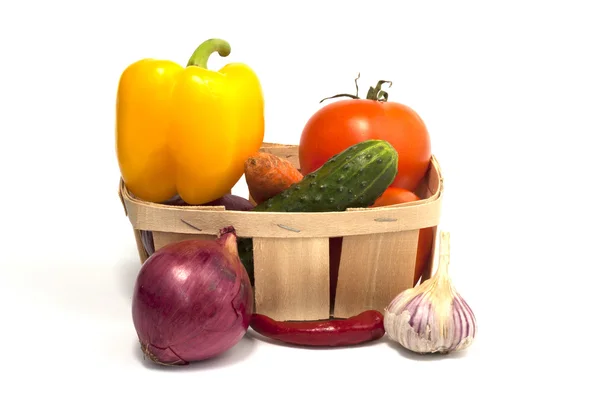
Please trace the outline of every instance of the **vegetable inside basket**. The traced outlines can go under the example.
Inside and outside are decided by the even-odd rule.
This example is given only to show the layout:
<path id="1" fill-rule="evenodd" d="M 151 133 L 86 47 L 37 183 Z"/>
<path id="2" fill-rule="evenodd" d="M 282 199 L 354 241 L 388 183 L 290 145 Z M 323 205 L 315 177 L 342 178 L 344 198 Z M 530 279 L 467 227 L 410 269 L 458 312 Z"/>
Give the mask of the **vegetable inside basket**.
<path id="1" fill-rule="evenodd" d="M 121 180 L 119 191 L 127 215 L 133 227 L 141 262 L 148 258 L 142 239 L 142 230 L 151 232 L 155 250 L 173 242 L 193 238 L 215 238 L 220 229 L 230 225 L 234 226 L 239 237 L 253 239 L 255 311 L 279 320 L 313 320 L 333 317 L 346 318 L 370 309 L 382 311 L 398 293 L 414 285 L 415 265 L 420 229 L 430 228 L 434 237 L 440 218 L 443 181 L 437 158 L 432 157 L 429 170 L 416 191 L 421 200 L 404 204 L 374 208 L 351 208 L 341 212 L 300 213 L 236 211 L 225 210 L 225 206 L 184 206 L 159 204 L 142 201 L 132 196 Z M 283 157 L 299 169 L 298 146 L 264 143 L 260 151 Z M 433 257 L 429 257 L 421 279 L 430 277 Z M 330 264 L 339 264 L 339 268 L 330 268 Z"/>

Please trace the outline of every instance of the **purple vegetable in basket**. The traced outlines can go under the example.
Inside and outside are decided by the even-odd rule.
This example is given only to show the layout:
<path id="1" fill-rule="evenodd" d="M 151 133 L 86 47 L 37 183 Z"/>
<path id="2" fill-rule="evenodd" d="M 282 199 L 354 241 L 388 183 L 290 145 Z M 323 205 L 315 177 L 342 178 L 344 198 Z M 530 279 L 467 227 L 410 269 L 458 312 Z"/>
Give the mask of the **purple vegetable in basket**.
<path id="1" fill-rule="evenodd" d="M 201 205 L 204 206 L 224 206 L 226 210 L 237 211 L 251 211 L 255 206 L 248 200 L 240 196 L 228 194 L 220 198 L 208 203 Z M 153 236 L 151 231 L 141 230 L 141 238 L 143 246 L 148 256 L 152 255 L 155 251 Z M 179 195 L 175 196 L 163 204 L 167 205 L 184 206 L 191 206 L 184 202 Z"/>
<path id="2" fill-rule="evenodd" d="M 141 235 L 141 239 L 144 249 L 148 255 L 149 256 L 153 254 L 155 250 L 152 232 L 150 231 L 142 230 L 140 231 Z"/>
<path id="3" fill-rule="evenodd" d="M 231 194 L 227 194 L 220 198 L 208 203 L 202 205 L 207 206 L 224 206 L 226 210 L 239 211 L 251 211 L 255 206 L 248 200 L 242 197 L 235 195 Z"/>
<path id="4" fill-rule="evenodd" d="M 235 195 L 231 194 L 227 194 L 215 200 L 201 205 L 204 206 L 225 206 L 225 210 L 244 211 L 249 211 L 253 209 L 254 205 L 248 200 L 240 196 Z M 192 206 L 184 201 L 177 194 L 176 196 L 162 204 L 168 205 L 181 206 Z"/>
<path id="5" fill-rule="evenodd" d="M 175 196 L 168 200 L 162 203 L 163 204 L 168 205 L 182 206 L 186 206 L 190 205 L 186 203 L 179 195 L 175 195 Z"/>

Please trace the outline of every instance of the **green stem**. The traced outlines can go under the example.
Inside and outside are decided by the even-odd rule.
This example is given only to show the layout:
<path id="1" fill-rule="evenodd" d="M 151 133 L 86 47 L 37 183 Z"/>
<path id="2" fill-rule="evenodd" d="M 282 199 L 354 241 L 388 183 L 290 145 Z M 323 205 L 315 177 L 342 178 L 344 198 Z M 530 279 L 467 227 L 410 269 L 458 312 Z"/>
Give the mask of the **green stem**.
<path id="1" fill-rule="evenodd" d="M 370 87 L 366 98 L 370 100 L 385 101 L 389 100 L 388 99 L 388 94 L 387 92 L 382 90 L 381 87 L 384 83 L 388 83 L 390 88 L 392 86 L 392 82 L 390 81 L 381 80 L 377 83 L 376 87 Z"/>
<path id="2" fill-rule="evenodd" d="M 225 57 L 229 55 L 231 51 L 231 47 L 227 41 L 220 39 L 209 39 L 204 42 L 198 46 L 188 61 L 187 66 L 197 66 L 206 69 L 208 60 L 211 54 L 217 51 L 221 57 Z"/>
<path id="3" fill-rule="evenodd" d="M 370 87 L 366 97 L 367 100 L 386 102 L 388 101 L 388 93 L 382 89 L 382 85 L 386 83 L 391 87 L 393 82 L 384 80 L 380 80 L 375 87 Z M 361 99 L 358 95 L 358 82 L 357 82 L 360 77 L 360 72 L 355 80 L 356 91 L 357 91 L 356 95 L 348 94 L 339 94 L 329 97 L 323 99 L 319 102 L 321 103 L 326 100 L 342 97 L 348 97 L 354 99 Z"/>
<path id="4" fill-rule="evenodd" d="M 355 99 L 360 99 L 360 97 L 350 94 L 339 94 L 332 96 L 323 99 L 319 102 L 321 103 L 326 100 L 332 99 L 334 98 L 345 97 L 349 97 Z"/>

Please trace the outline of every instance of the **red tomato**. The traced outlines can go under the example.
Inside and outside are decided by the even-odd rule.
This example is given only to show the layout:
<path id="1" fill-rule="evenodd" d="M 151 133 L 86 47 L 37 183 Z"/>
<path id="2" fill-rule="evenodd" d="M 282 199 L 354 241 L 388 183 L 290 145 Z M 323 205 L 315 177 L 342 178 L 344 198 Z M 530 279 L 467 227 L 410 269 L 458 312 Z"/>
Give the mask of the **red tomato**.
<path id="1" fill-rule="evenodd" d="M 418 114 L 408 106 L 393 102 L 388 102 L 375 93 L 383 93 L 379 84 L 367 98 L 336 101 L 321 108 L 308 120 L 302 132 L 299 144 L 299 160 L 301 172 L 305 175 L 321 167 L 328 159 L 355 144 L 368 139 L 380 139 L 388 141 L 398 152 L 398 174 L 391 186 L 414 190 L 425 174 L 429 166 L 431 155 L 430 136 L 424 123 Z"/>
<path id="2" fill-rule="evenodd" d="M 374 203 L 371 207 L 377 207 L 398 204 L 410 202 L 420 200 L 418 196 L 409 190 L 401 188 L 392 187 L 388 187 L 385 191 Z"/>

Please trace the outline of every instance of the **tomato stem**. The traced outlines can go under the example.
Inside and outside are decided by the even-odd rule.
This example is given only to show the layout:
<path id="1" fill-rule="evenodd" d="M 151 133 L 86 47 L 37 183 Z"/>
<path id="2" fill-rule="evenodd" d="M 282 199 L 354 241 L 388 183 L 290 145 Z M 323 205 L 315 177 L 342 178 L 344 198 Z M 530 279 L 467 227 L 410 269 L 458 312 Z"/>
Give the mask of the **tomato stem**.
<path id="1" fill-rule="evenodd" d="M 388 83 L 390 88 L 392 85 L 392 81 L 380 80 L 375 87 L 370 87 L 370 88 L 367 95 L 367 99 L 372 100 L 383 101 L 387 101 L 388 99 L 388 93 L 381 88 L 384 83 Z"/>
<path id="2" fill-rule="evenodd" d="M 366 99 L 375 101 L 388 102 L 388 93 L 382 89 L 383 84 L 388 83 L 390 88 L 393 82 L 385 80 L 379 80 L 375 87 L 370 87 L 367 94 Z M 360 72 L 355 80 L 356 91 L 356 95 L 348 94 L 339 94 L 322 99 L 320 102 L 321 103 L 326 100 L 343 97 L 348 97 L 354 99 L 360 99 L 359 94 L 358 80 L 360 77 Z"/>
<path id="3" fill-rule="evenodd" d="M 326 100 L 342 97 L 349 97 L 355 99 L 360 99 L 360 97 L 350 94 L 339 94 L 332 96 L 323 99 L 319 102 L 321 103 Z"/>
<path id="4" fill-rule="evenodd" d="M 360 77 L 360 71 L 357 76 L 354 81 L 355 81 L 356 93 L 357 98 L 359 94 L 359 92 L 358 81 Z"/>

